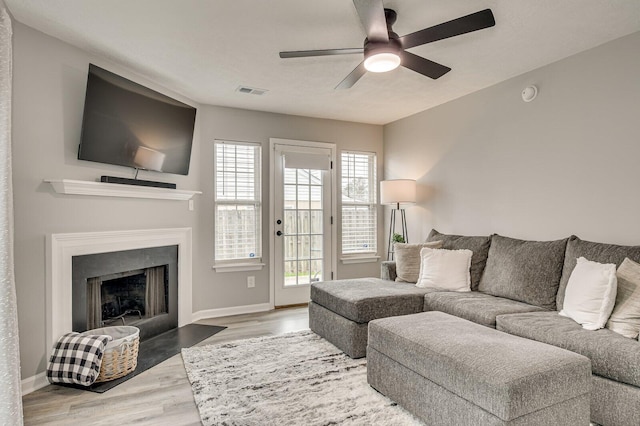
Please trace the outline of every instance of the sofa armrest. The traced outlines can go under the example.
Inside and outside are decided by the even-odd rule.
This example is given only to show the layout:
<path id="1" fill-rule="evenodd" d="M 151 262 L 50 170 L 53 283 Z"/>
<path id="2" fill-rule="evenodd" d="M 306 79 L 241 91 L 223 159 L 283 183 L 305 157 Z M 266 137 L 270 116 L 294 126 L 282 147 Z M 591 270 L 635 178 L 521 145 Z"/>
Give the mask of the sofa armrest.
<path id="1" fill-rule="evenodd" d="M 397 275 L 396 272 L 396 262 L 394 261 L 385 261 L 381 262 L 381 279 L 395 281 Z"/>

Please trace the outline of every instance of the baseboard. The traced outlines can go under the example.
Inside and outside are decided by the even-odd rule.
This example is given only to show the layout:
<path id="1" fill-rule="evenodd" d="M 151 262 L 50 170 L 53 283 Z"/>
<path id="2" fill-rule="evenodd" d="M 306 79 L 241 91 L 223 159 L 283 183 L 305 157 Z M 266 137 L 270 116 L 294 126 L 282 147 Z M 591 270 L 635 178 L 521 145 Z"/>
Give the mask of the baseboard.
<path id="1" fill-rule="evenodd" d="M 198 321 L 204 319 L 223 317 L 235 315 L 245 314 L 269 311 L 273 309 L 273 306 L 269 303 L 258 304 L 223 308 L 205 310 L 194 312 L 192 315 L 192 322 Z"/>
<path id="2" fill-rule="evenodd" d="M 42 372 L 35 375 L 22 380 L 21 383 L 21 391 L 23 396 L 33 392 L 44 387 L 48 385 L 49 383 L 46 376 L 46 372 Z"/>
<path id="3" fill-rule="evenodd" d="M 309 303 L 307 302 L 303 303 L 301 303 L 285 305 L 275 306 L 275 310 L 292 308 L 301 307 L 308 307 Z"/>

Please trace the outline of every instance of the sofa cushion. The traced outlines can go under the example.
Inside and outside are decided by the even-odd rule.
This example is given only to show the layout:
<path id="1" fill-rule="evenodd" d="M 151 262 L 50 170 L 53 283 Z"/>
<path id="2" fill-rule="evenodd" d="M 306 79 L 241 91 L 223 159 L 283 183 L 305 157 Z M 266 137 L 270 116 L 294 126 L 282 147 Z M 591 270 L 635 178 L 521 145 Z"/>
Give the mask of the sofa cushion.
<path id="1" fill-rule="evenodd" d="M 416 283 L 419 277 L 421 261 L 420 253 L 421 249 L 426 247 L 436 249 L 442 246 L 441 240 L 417 244 L 401 243 L 394 243 L 394 251 L 396 259 L 396 276 L 395 281 L 402 282 Z"/>
<path id="2" fill-rule="evenodd" d="M 636 262 L 640 262 L 640 246 L 626 246 L 616 245 L 586 241 L 582 240 L 575 236 L 571 236 L 567 244 L 562 274 L 556 300 L 557 304 L 557 310 L 561 310 L 563 306 L 564 296 L 569 278 L 576 264 L 577 258 L 584 257 L 589 260 L 601 263 L 614 263 L 619 267 L 626 257 Z"/>
<path id="3" fill-rule="evenodd" d="M 481 278 L 484 271 L 491 242 L 491 237 L 487 236 L 467 236 L 443 234 L 433 229 L 428 236 L 427 241 L 442 241 L 442 248 L 451 250 L 466 249 L 473 251 L 471 262 L 470 272 L 471 280 L 471 290 L 477 290 Z"/>
<path id="4" fill-rule="evenodd" d="M 617 270 L 617 295 L 614 309 L 606 325 L 607 328 L 629 338 L 637 339 L 640 331 L 640 264 L 636 263 L 626 257 L 623 262 Z"/>
<path id="5" fill-rule="evenodd" d="M 594 331 L 585 330 L 573 320 L 561 316 L 556 312 L 533 312 L 520 314 L 502 315 L 497 317 L 497 329 L 512 334 L 563 348 L 580 354 L 590 358 L 594 374 L 617 381 L 640 387 L 640 345 L 638 341 L 626 338 L 608 329 L 602 329 Z"/>
<path id="6" fill-rule="evenodd" d="M 556 295 L 561 276 L 567 239 L 551 241 L 531 241 L 515 239 L 493 234 L 486 267 L 479 286 L 478 290 L 491 295 L 502 297 L 531 304 L 550 310 L 556 308 Z"/>
<path id="7" fill-rule="evenodd" d="M 424 300 L 424 311 L 440 311 L 490 327 L 496 328 L 496 316 L 511 313 L 518 313 L 536 311 L 543 311 L 542 308 L 508 299 L 493 296 L 475 291 L 462 293 L 458 292 L 432 292 L 425 295 Z"/>
<path id="8" fill-rule="evenodd" d="M 373 319 L 422 312 L 424 294 L 432 290 L 424 288 L 417 288 L 414 284 L 393 282 L 375 278 L 359 278 L 312 283 L 311 287 L 311 300 L 317 304 L 352 321 L 359 323 L 366 323 Z"/>

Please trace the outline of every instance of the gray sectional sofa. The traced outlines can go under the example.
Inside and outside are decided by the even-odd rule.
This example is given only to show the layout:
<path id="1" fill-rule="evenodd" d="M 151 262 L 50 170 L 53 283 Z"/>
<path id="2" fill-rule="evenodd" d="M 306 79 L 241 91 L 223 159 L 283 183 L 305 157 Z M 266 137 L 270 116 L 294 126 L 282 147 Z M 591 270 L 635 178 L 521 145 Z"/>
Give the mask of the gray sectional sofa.
<path id="1" fill-rule="evenodd" d="M 584 241 L 575 236 L 555 241 L 526 241 L 495 235 L 488 237 L 474 237 L 443 234 L 433 230 L 426 241 L 442 241 L 444 249 L 468 249 L 473 251 L 471 262 L 471 292 L 451 292 L 417 287 L 410 283 L 395 282 L 395 262 L 383 262 L 381 278 L 367 278 L 321 282 L 312 284 L 309 311 L 310 328 L 334 344 L 353 358 L 366 356 L 368 336 L 368 323 L 376 319 L 420 313 L 426 311 L 439 311 L 517 336 L 555 346 L 588 357 L 592 365 L 591 421 L 603 425 L 640 425 L 640 343 L 605 328 L 595 331 L 586 330 L 571 319 L 558 315 L 563 305 L 565 290 L 577 258 L 582 256 L 596 262 L 621 264 L 625 257 L 640 263 L 640 246 L 621 246 Z"/>

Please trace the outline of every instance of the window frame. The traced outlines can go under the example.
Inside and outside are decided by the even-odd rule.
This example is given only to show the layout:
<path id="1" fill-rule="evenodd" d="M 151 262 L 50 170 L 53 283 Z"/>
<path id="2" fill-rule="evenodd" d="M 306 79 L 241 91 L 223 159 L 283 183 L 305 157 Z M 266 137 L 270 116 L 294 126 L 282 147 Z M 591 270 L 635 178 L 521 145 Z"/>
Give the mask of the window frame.
<path id="1" fill-rule="evenodd" d="M 239 141 L 217 139 L 214 141 L 213 194 L 214 209 L 213 210 L 214 232 L 213 246 L 214 250 L 214 269 L 219 272 L 227 272 L 248 271 L 261 269 L 264 265 L 262 261 L 264 253 L 263 240 L 262 236 L 263 230 L 262 171 L 262 143 Z M 255 233 L 256 241 L 256 257 L 240 257 L 225 259 L 218 259 L 218 234 L 217 230 L 218 212 L 218 205 L 240 206 L 243 205 L 254 206 L 256 213 L 256 229 Z M 218 199 L 218 145 L 249 146 L 255 148 L 254 165 L 254 191 L 255 197 L 252 199 Z"/>
<path id="2" fill-rule="evenodd" d="M 370 151 L 342 150 L 340 154 L 340 217 L 341 227 L 340 250 L 342 262 L 346 264 L 353 263 L 376 262 L 380 258 L 378 254 L 379 250 L 379 234 L 378 229 L 379 215 L 378 192 L 378 171 L 377 152 Z M 374 213 L 374 221 L 373 232 L 375 245 L 375 249 L 366 251 L 349 251 L 345 252 L 344 211 L 344 206 L 369 206 Z M 345 202 L 343 198 L 343 185 L 345 178 L 344 155 L 363 155 L 369 157 L 368 182 L 370 186 L 370 192 L 373 199 L 368 202 Z"/>

